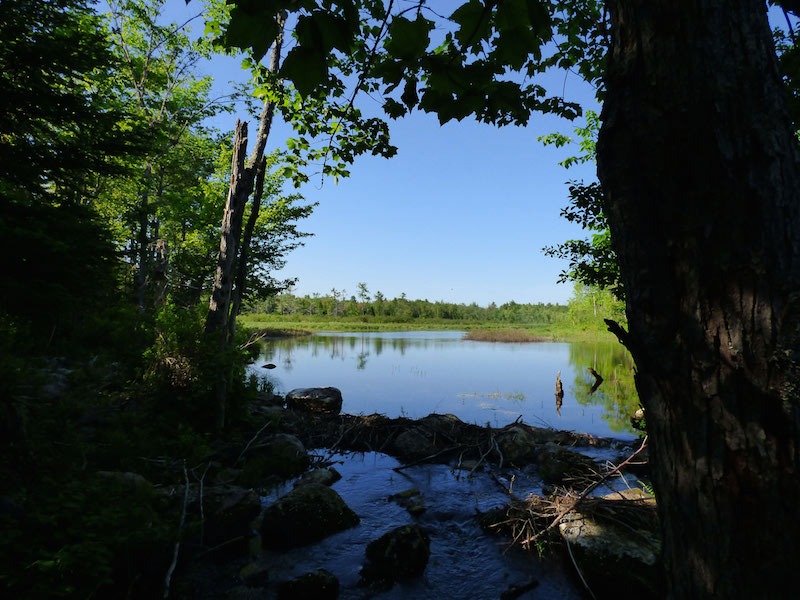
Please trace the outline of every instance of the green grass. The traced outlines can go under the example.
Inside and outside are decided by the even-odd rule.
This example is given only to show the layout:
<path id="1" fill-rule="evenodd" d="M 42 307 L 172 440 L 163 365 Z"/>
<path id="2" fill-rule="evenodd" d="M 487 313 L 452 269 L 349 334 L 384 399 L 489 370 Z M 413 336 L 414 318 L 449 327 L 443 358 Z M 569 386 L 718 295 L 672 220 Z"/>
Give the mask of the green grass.
<path id="1" fill-rule="evenodd" d="M 437 319 L 416 319 L 402 322 L 377 320 L 373 317 L 340 317 L 339 318 L 290 315 L 244 314 L 237 319 L 244 328 L 259 330 L 268 330 L 272 336 L 272 331 L 292 332 L 288 335 L 301 335 L 316 331 L 369 332 L 392 331 L 421 331 L 456 330 L 467 331 L 466 339 L 485 341 L 512 342 L 556 341 L 616 341 L 615 337 L 603 329 L 594 329 L 583 326 L 576 326 L 564 321 L 552 324 L 533 323 L 516 325 L 510 329 L 508 323 Z M 274 333 L 276 337 L 286 333 Z"/>

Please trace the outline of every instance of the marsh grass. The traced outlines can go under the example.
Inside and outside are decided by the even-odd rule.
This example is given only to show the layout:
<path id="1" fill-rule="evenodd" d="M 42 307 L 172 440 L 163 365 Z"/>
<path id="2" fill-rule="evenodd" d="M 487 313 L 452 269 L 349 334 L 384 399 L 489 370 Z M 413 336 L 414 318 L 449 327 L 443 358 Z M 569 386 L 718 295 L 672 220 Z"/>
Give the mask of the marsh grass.
<path id="1" fill-rule="evenodd" d="M 464 337 L 465 340 L 475 341 L 496 342 L 504 342 L 508 343 L 515 342 L 543 342 L 554 341 L 555 337 L 551 335 L 541 335 L 525 329 L 476 329 L 467 332 Z"/>

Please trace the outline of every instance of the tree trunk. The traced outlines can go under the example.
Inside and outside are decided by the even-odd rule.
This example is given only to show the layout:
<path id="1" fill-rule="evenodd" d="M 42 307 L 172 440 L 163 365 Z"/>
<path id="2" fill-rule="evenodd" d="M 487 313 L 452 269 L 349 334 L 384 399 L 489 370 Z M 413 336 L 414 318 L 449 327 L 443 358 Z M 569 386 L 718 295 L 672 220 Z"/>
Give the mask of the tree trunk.
<path id="1" fill-rule="evenodd" d="M 795 598 L 800 572 L 797 568 L 800 428 L 798 361 L 800 355 L 800 183 L 797 148 L 776 63 L 763 0 L 697 0 L 689 4 L 655 0 L 618 0 L 609 2 L 613 30 L 606 77 L 607 90 L 598 145 L 598 171 L 608 199 L 607 213 L 627 295 L 629 334 L 620 334 L 637 363 L 637 383 L 650 434 L 654 484 L 664 532 L 664 555 L 672 598 Z"/>
<path id="2" fill-rule="evenodd" d="M 227 324 L 228 334 L 228 339 L 233 339 L 235 328 L 236 319 L 240 311 L 242 300 L 246 285 L 246 280 L 249 257 L 249 248 L 257 219 L 259 215 L 265 181 L 266 169 L 266 160 L 262 159 L 259 165 L 256 178 L 255 190 L 250 213 L 243 235 L 240 254 L 236 270 L 235 284 L 233 289 L 231 306 Z"/>

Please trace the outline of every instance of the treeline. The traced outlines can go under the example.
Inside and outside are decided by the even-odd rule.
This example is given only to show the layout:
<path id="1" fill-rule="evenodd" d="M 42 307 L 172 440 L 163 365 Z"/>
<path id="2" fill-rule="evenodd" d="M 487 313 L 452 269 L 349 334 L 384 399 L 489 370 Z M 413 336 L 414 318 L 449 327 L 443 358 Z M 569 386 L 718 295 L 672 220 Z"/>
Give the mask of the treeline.
<path id="1" fill-rule="evenodd" d="M 338 294 L 323 295 L 319 294 L 299 296 L 286 293 L 250 303 L 249 310 L 253 313 L 298 317 L 343 318 L 366 318 L 380 321 L 404 323 L 419 319 L 451 320 L 516 324 L 537 323 L 550 324 L 563 321 L 569 311 L 568 306 L 548 303 L 523 304 L 512 301 L 498 306 L 494 302 L 483 308 L 476 303 L 466 304 L 416 299 L 412 301 L 403 295 L 391 299 L 384 297 L 381 292 L 376 292 L 373 298 L 352 296 L 348 298 Z"/>

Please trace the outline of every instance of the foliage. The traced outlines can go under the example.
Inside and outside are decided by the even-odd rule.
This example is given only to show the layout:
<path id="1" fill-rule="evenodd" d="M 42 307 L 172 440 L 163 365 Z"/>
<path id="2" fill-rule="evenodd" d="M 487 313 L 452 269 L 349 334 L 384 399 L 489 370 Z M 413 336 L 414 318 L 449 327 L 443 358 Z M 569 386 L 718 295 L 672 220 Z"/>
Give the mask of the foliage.
<path id="1" fill-rule="evenodd" d="M 229 22 L 210 26 L 223 33 L 220 39 L 229 46 L 251 50 L 256 61 L 265 54 L 268 42 L 277 34 L 273 16 L 288 10 L 294 18 L 296 44 L 287 56 L 279 75 L 292 83 L 304 99 L 342 94 L 347 78 L 358 80 L 352 98 L 359 90 L 384 96 L 384 112 L 394 119 L 415 108 L 436 113 L 442 123 L 472 115 L 484 122 L 500 124 L 525 124 L 532 112 L 553 113 L 573 118 L 581 108 L 547 92 L 540 84 L 526 81 L 552 66 L 574 66 L 589 75 L 592 70 L 582 53 L 553 44 L 553 30 L 587 45 L 598 29 L 591 12 L 582 19 L 570 18 L 576 4 L 598 11 L 599 2 L 549 2 L 533 0 L 511 0 L 499 3 L 485 3 L 475 0 L 461 4 L 447 17 L 442 17 L 423 2 L 391 12 L 395 5 L 371 0 L 343 0 L 328 2 L 278 0 L 256 3 L 234 0 Z"/>
<path id="2" fill-rule="evenodd" d="M 588 184 L 574 181 L 569 183 L 569 203 L 561 212 L 561 216 L 590 232 L 592 236 L 583 239 L 566 241 L 557 245 L 543 248 L 545 255 L 568 260 L 570 265 L 559 275 L 559 282 L 574 281 L 586 285 L 609 289 L 621 300 L 624 296 L 617 257 L 612 245 L 611 234 L 604 213 L 605 196 L 599 181 Z M 565 168 L 596 160 L 596 138 L 600 126 L 599 115 L 589 110 L 586 115 L 586 125 L 575 129 L 581 154 L 569 157 L 558 163 Z M 555 133 L 538 138 L 544 144 L 559 147 L 575 143 L 573 139 L 562 134 Z"/>
<path id="3" fill-rule="evenodd" d="M 318 294 L 299 297 L 286 293 L 249 304 L 250 311 L 269 315 L 274 314 L 300 316 L 313 316 L 325 319 L 332 317 L 355 317 L 375 322 L 388 321 L 396 323 L 410 322 L 421 319 L 431 319 L 506 324 L 535 323 L 551 324 L 563 320 L 567 307 L 556 304 L 522 304 L 511 301 L 498 307 L 493 303 L 484 308 L 474 303 L 467 305 L 439 301 L 433 302 L 426 300 L 409 300 L 404 295 L 389 300 L 378 291 L 371 302 L 363 298 L 359 301 L 353 296 L 349 299 L 340 299 L 338 292 L 325 296 Z"/>

